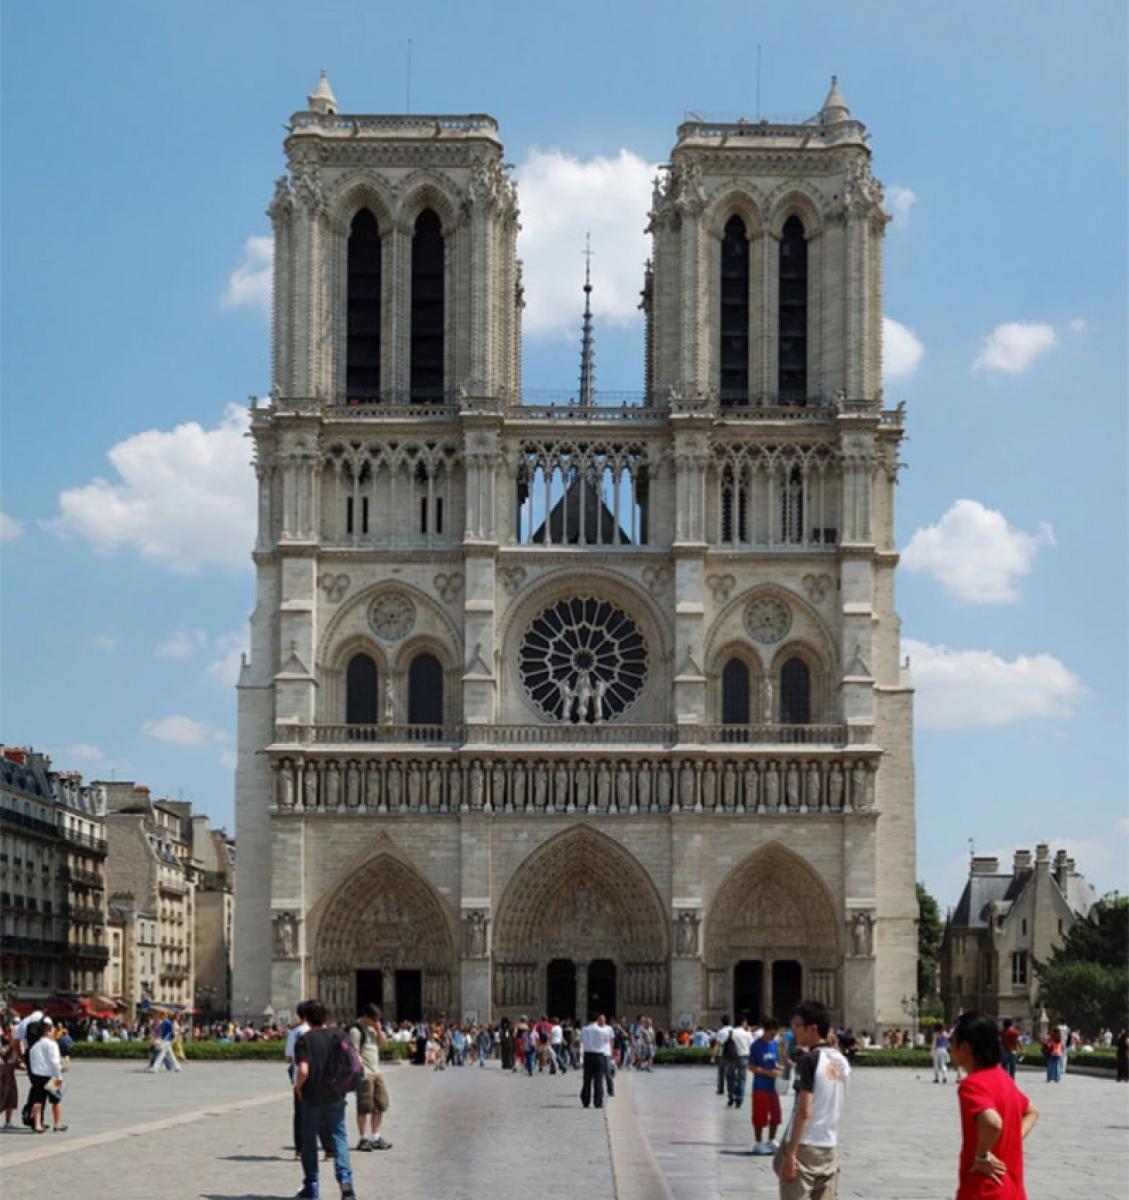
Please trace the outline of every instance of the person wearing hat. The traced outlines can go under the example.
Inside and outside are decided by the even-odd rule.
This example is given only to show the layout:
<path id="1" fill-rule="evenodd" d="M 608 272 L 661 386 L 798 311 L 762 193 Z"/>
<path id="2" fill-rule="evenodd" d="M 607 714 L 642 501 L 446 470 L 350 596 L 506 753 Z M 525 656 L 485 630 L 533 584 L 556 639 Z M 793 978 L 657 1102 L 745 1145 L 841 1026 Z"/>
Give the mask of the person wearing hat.
<path id="1" fill-rule="evenodd" d="M 50 1098 L 53 1117 L 53 1127 L 56 1132 L 63 1132 L 68 1128 L 62 1121 L 61 1089 L 62 1085 L 62 1061 L 60 1051 L 54 1036 L 54 1024 L 50 1017 L 44 1017 L 41 1022 L 42 1034 L 30 1047 L 27 1060 L 31 1090 L 28 1102 L 31 1108 L 34 1133 L 48 1132 L 42 1121 L 44 1107 Z"/>

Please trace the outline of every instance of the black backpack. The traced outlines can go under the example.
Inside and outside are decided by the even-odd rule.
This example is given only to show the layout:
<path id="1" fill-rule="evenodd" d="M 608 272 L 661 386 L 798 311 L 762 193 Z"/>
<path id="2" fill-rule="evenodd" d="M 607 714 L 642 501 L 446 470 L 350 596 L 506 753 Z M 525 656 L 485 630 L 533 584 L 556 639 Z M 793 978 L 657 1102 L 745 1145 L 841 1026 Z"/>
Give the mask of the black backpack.
<path id="1" fill-rule="evenodd" d="M 737 1046 L 731 1030 L 727 1038 L 722 1047 L 722 1056 L 724 1061 L 729 1062 L 734 1062 L 739 1058 Z"/>
<path id="2" fill-rule="evenodd" d="M 28 1050 L 43 1037 L 43 1026 L 41 1021 L 35 1021 L 30 1023 L 26 1026 L 25 1033 L 25 1038 L 26 1046 Z"/>

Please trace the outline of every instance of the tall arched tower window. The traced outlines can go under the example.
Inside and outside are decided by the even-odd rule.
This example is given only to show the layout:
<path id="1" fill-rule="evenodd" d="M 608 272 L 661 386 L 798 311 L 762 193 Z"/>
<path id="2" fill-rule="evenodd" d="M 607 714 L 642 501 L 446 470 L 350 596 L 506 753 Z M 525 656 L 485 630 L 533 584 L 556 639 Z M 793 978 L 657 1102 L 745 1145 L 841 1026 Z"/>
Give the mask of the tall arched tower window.
<path id="1" fill-rule="evenodd" d="M 811 724 L 811 681 L 809 667 L 800 657 L 789 658 L 782 666 L 780 678 L 780 720 L 782 724 L 802 725 Z"/>
<path id="2" fill-rule="evenodd" d="M 378 684 L 378 673 L 376 663 L 369 654 L 359 653 L 350 658 L 346 671 L 346 691 L 345 720 L 347 724 L 377 724 Z"/>
<path id="3" fill-rule="evenodd" d="M 749 389 L 749 246 L 745 224 L 739 216 L 733 215 L 726 224 L 721 245 L 720 344 L 720 395 L 722 405 L 744 405 L 748 403 Z"/>
<path id="4" fill-rule="evenodd" d="M 425 652 L 414 657 L 409 668 L 409 689 L 408 722 L 413 725 L 440 725 L 443 721 L 443 673 L 441 665 L 435 655 Z"/>
<path id="5" fill-rule="evenodd" d="M 802 221 L 794 214 L 784 223 L 779 249 L 779 327 L 778 350 L 778 394 L 781 402 L 803 402 L 807 393 L 807 367 L 808 275 L 807 242 Z"/>
<path id="6" fill-rule="evenodd" d="M 750 700 L 749 671 L 746 663 L 736 657 L 725 663 L 722 674 L 722 723 L 728 725 L 746 725 L 750 723 Z"/>
<path id="7" fill-rule="evenodd" d="M 412 401 L 433 401 L 442 399 L 444 389 L 444 241 L 439 217 L 432 209 L 425 209 L 417 218 L 412 242 L 411 279 L 410 392 Z"/>
<path id="8" fill-rule="evenodd" d="M 363 208 L 354 215 L 348 241 L 347 286 L 346 392 L 349 399 L 377 399 L 380 393 L 381 337 L 381 240 L 376 218 L 370 210 Z"/>

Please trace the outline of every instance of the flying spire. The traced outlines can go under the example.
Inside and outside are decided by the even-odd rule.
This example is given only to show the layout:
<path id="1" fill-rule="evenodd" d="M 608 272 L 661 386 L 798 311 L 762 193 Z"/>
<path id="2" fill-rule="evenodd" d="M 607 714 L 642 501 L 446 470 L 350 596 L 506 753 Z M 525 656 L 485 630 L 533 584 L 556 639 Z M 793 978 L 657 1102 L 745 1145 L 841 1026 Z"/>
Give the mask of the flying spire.
<path id="1" fill-rule="evenodd" d="M 338 103 L 328 80 L 327 71 L 323 67 L 316 90 L 307 97 L 310 110 L 329 115 L 336 115 L 338 111 Z"/>
<path id="2" fill-rule="evenodd" d="M 850 119 L 850 112 L 844 100 L 839 88 L 837 75 L 833 75 L 829 92 L 821 110 L 820 116 L 823 124 L 833 124 Z"/>
<path id="3" fill-rule="evenodd" d="M 580 406 L 586 408 L 594 406 L 595 396 L 594 359 L 592 323 L 590 300 L 592 289 L 590 271 L 592 252 L 590 248 L 590 232 L 586 237 L 586 248 L 584 252 L 586 259 L 586 268 L 584 289 L 585 301 L 582 325 L 581 360 L 579 399 Z"/>

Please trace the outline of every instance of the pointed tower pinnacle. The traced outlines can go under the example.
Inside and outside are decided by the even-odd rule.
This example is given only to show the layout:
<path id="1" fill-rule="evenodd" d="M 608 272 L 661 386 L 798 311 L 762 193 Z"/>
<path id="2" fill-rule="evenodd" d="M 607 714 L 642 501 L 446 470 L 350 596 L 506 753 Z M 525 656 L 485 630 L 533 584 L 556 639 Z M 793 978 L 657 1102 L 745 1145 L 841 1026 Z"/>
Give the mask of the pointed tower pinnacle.
<path id="1" fill-rule="evenodd" d="M 336 115 L 338 111 L 338 103 L 328 80 L 327 71 L 323 67 L 316 90 L 307 97 L 310 111 L 316 112 L 328 115 Z"/>
<path id="2" fill-rule="evenodd" d="M 590 234 L 587 234 L 584 254 L 586 258 L 586 268 L 584 289 L 585 301 L 582 325 L 581 360 L 579 403 L 584 408 L 593 407 L 595 402 L 594 355 L 593 345 L 592 318 L 590 302 L 592 289 L 590 271 L 592 252 L 590 248 Z"/>
<path id="3" fill-rule="evenodd" d="M 821 120 L 825 124 L 833 124 L 850 119 L 850 112 L 839 89 L 837 74 L 831 77 L 831 87 L 820 113 Z"/>

